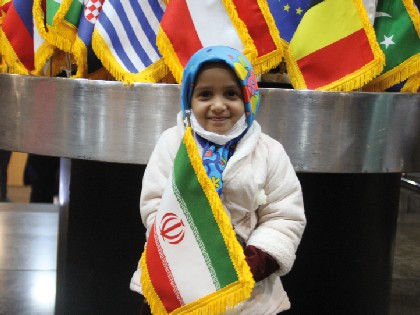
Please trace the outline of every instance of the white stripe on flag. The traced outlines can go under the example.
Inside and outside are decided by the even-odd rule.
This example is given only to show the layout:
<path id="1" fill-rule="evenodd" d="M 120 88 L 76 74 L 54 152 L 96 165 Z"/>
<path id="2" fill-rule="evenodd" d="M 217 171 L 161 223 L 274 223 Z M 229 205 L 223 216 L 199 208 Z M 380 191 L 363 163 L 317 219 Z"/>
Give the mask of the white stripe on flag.
<path id="1" fill-rule="evenodd" d="M 160 59 L 160 56 L 156 52 L 154 48 L 150 42 L 150 39 L 146 35 L 135 14 L 132 6 L 126 1 L 121 1 L 128 18 L 130 21 L 135 32 L 136 36 L 138 40 L 141 44 L 146 53 L 153 62 L 154 62 Z M 151 39 L 155 41 L 157 31 L 159 27 L 159 23 L 149 5 L 145 5 L 145 1 L 139 1 L 140 6 L 141 6 L 144 13 L 148 20 L 148 22 L 151 26 L 155 33 L 155 38 Z M 152 18 L 154 20 L 152 25 L 151 21 Z M 150 9 L 148 11 L 144 11 L 148 9 L 146 8 Z"/>
<path id="2" fill-rule="evenodd" d="M 196 32 L 201 42 L 203 47 L 215 45 L 221 45 L 225 44 L 240 51 L 244 51 L 244 47 L 242 42 L 238 35 L 236 30 L 232 23 L 230 18 L 221 0 L 204 0 L 200 1 L 192 0 L 186 0 L 189 11 L 195 27 Z"/>
<path id="3" fill-rule="evenodd" d="M 138 72 L 142 70 L 146 67 L 141 60 L 137 54 L 128 37 L 125 29 L 120 18 L 118 13 L 117 13 L 112 5 L 107 5 L 109 6 L 104 6 L 103 10 L 104 10 L 106 14 L 109 18 L 121 42 L 121 44 L 125 52 L 135 67 Z M 107 42 L 111 44 L 111 41 Z"/>
<path id="4" fill-rule="evenodd" d="M 167 188 L 164 192 L 159 210 L 156 215 L 156 226 L 158 238 L 173 276 L 175 282 L 184 302 L 189 303 L 196 300 L 197 296 L 202 297 L 216 291 L 212 278 L 199 246 L 189 225 L 186 217 L 181 209 L 172 189 Z M 176 214 L 183 222 L 185 227 L 185 235 L 183 240 L 178 244 L 170 244 L 162 238 L 161 232 L 159 232 L 163 215 L 168 211 Z M 191 279 L 200 279 L 196 281 L 191 281 Z M 191 283 L 195 283 L 192 288 Z M 173 182 L 170 179 L 169 183 Z"/>
<path id="5" fill-rule="evenodd" d="M 34 53 L 38 52 L 37 51 L 41 46 L 44 42 L 46 40 L 44 40 L 39 32 L 37 26 L 36 28 L 36 23 L 33 17 L 33 31 L 34 49 Z"/>
<path id="6" fill-rule="evenodd" d="M 111 40 L 108 34 L 100 22 L 99 22 L 95 24 L 95 27 L 104 41 L 108 44 L 108 48 L 112 54 L 115 59 L 122 68 L 124 68 L 125 71 L 128 71 L 124 64 L 115 50 L 111 43 Z"/>

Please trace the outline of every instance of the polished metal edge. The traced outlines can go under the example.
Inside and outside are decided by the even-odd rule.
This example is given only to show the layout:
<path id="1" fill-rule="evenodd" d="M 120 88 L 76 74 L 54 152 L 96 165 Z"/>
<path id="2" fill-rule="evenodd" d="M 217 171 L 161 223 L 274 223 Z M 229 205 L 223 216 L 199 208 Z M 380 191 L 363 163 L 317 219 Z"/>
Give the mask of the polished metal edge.
<path id="1" fill-rule="evenodd" d="M 53 78 L 0 74 L 0 148 L 15 151 L 71 158 L 123 163 L 146 164 L 157 140 L 162 131 L 176 124 L 176 115 L 179 110 L 179 85 L 161 84 L 143 84 L 127 85 L 114 81 L 97 81 L 81 79 Z M 353 173 L 412 172 L 420 171 L 420 93 L 391 93 L 329 92 L 272 88 L 261 88 L 262 99 L 260 109 L 256 116 L 265 133 L 282 142 L 297 172 Z"/>

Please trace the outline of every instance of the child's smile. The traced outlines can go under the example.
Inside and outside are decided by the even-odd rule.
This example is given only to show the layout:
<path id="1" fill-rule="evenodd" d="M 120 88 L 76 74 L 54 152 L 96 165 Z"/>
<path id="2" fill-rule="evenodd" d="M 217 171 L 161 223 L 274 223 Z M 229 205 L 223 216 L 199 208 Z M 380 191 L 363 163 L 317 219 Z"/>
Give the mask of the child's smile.
<path id="1" fill-rule="evenodd" d="M 228 132 L 245 112 L 242 89 L 234 72 L 228 66 L 223 63 L 210 63 L 203 66 L 198 75 L 195 84 L 194 90 L 191 101 L 191 107 L 199 123 L 205 130 L 220 134 L 224 134 Z"/>

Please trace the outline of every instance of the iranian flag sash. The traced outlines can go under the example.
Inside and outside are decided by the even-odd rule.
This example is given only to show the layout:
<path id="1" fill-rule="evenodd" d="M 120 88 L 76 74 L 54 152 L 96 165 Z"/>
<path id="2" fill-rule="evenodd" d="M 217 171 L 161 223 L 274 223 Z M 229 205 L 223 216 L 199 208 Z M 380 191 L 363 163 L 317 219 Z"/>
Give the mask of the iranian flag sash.
<path id="1" fill-rule="evenodd" d="M 147 241 L 144 253 L 141 258 L 141 282 L 145 298 L 149 304 L 153 314 L 219 314 L 249 298 L 254 285 L 254 281 L 241 246 L 237 240 L 229 219 L 213 184 L 206 174 L 190 127 L 187 128 L 174 162 L 173 173 L 163 194 L 160 206 L 157 212 L 155 221 Z"/>

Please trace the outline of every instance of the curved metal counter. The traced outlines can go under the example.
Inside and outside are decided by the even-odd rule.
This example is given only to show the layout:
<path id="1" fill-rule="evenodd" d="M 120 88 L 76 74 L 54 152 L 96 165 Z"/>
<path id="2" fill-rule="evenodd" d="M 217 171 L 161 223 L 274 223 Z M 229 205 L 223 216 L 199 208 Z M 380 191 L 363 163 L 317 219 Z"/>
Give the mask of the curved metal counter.
<path id="1" fill-rule="evenodd" d="M 420 171 L 420 94 L 299 91 L 273 88 L 262 88 L 262 104 L 257 118 L 265 132 L 282 142 L 291 159 L 301 181 L 308 224 L 297 253 L 297 258 L 291 273 L 282 279 L 292 303 L 290 314 L 337 314 L 389 314 L 393 251 L 398 213 L 400 173 Z M 56 314 L 137 314 L 141 300 L 127 289 L 144 241 L 144 234 L 138 212 L 138 201 L 144 168 L 161 131 L 175 124 L 179 103 L 179 85 L 141 84 L 126 86 L 119 82 L 91 81 L 80 79 L 50 78 L 0 74 L 0 149 L 63 157 L 60 175 L 60 209 Z"/>
<path id="2" fill-rule="evenodd" d="M 118 82 L 77 79 L 36 77 L 0 74 L 1 103 L 0 108 L 0 147 L 7 150 L 81 159 L 122 163 L 145 164 L 161 131 L 176 124 L 175 116 L 179 108 L 179 86 L 162 84 L 138 84 L 128 86 Z M 357 173 L 410 172 L 420 171 L 420 94 L 391 93 L 329 92 L 262 88 L 261 106 L 257 118 L 265 132 L 283 143 L 297 172 Z"/>

